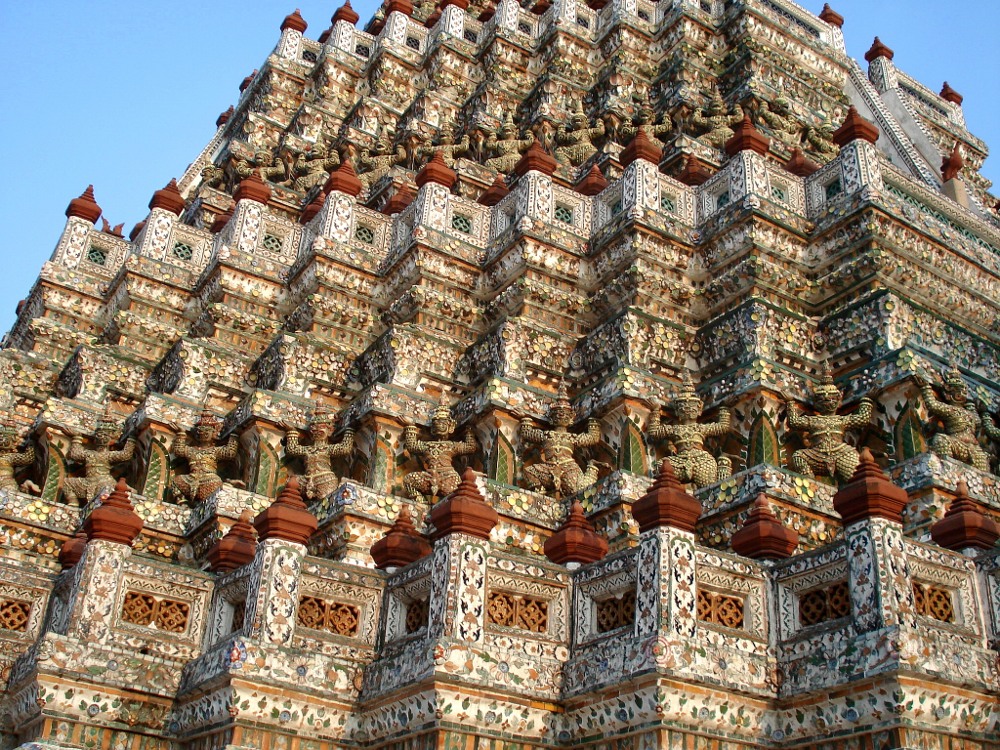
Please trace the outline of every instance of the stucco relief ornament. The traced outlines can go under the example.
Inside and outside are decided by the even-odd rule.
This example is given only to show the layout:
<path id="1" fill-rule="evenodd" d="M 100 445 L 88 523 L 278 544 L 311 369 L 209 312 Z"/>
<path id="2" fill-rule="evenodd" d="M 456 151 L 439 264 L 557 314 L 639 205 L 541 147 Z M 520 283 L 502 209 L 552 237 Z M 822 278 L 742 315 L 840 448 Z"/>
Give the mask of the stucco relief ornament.
<path id="1" fill-rule="evenodd" d="M 727 113 L 725 103 L 717 89 L 713 89 L 710 95 L 708 107 L 695 110 L 690 117 L 689 122 L 698 140 L 717 149 L 722 149 L 727 141 L 733 137 L 734 133 L 732 128 L 742 122 L 744 115 L 741 105 L 736 105 Z"/>
<path id="2" fill-rule="evenodd" d="M 573 494 L 593 484 L 597 480 L 601 464 L 590 461 L 584 471 L 573 456 L 576 449 L 598 445 L 602 439 L 598 421 L 592 418 L 588 420 L 587 431 L 582 434 L 569 433 L 568 427 L 574 422 L 575 412 L 568 398 L 564 382 L 559 388 L 556 400 L 549 409 L 548 420 L 552 427 L 546 430 L 534 427 L 530 417 L 521 417 L 518 434 L 525 444 L 537 444 L 541 446 L 541 462 L 524 468 L 524 477 L 529 489 L 552 492 L 557 498 Z"/>
<path id="3" fill-rule="evenodd" d="M 14 492 L 20 489 L 14 475 L 18 468 L 32 464 L 35 459 L 35 452 L 34 447 L 30 442 L 22 448 L 22 437 L 19 430 L 14 426 L 5 423 L 0 425 L 0 491 L 7 492 Z M 26 491 L 33 491 L 38 490 L 37 486 L 29 480 L 23 483 L 20 488 Z"/>
<path id="4" fill-rule="evenodd" d="M 518 130 L 509 113 L 500 128 L 498 134 L 488 140 L 486 146 L 487 152 L 492 154 L 491 158 L 487 159 L 484 166 L 501 174 L 506 174 L 512 171 L 523 153 L 531 146 L 535 139 L 534 135 L 529 133 L 526 138 L 518 138 Z"/>
<path id="5" fill-rule="evenodd" d="M 558 128 L 555 137 L 557 145 L 553 155 L 558 162 L 576 167 L 580 166 L 598 151 L 593 142 L 593 138 L 599 138 L 605 135 L 605 126 L 603 121 L 599 120 L 592 126 L 582 107 L 582 102 L 578 101 L 576 110 L 572 116 L 570 129 L 561 124 Z"/>
<path id="6" fill-rule="evenodd" d="M 430 429 L 433 439 L 428 441 L 418 440 L 419 427 L 407 423 L 404 430 L 404 449 L 421 460 L 425 470 L 408 473 L 403 482 L 406 494 L 412 498 L 428 497 L 435 498 L 451 494 L 462 480 L 452 463 L 454 457 L 474 453 L 478 444 L 470 428 L 466 429 L 462 442 L 448 439 L 458 426 L 447 404 L 442 402 L 433 412 L 430 422 Z"/>
<path id="7" fill-rule="evenodd" d="M 91 436 L 92 449 L 84 447 L 84 437 L 70 431 L 71 443 L 67 456 L 70 461 L 84 464 L 84 477 L 69 477 L 64 480 L 63 492 L 68 502 L 84 505 L 98 495 L 111 492 L 115 488 L 116 481 L 111 472 L 112 467 L 130 461 L 134 454 L 136 442 L 132 437 L 127 439 L 123 448 L 119 450 L 114 449 L 121 432 L 119 421 L 107 410 L 97 421 L 95 429 Z"/>
<path id="8" fill-rule="evenodd" d="M 717 459 L 703 447 L 706 437 L 723 436 L 729 431 L 731 422 L 730 411 L 725 406 L 719 409 L 718 421 L 710 423 L 699 423 L 698 418 L 703 414 L 704 404 L 697 394 L 688 373 L 684 372 L 680 391 L 670 404 L 678 419 L 678 424 L 666 425 L 661 424 L 661 404 L 654 401 L 647 428 L 647 435 L 654 441 L 667 441 L 675 454 L 667 457 L 678 480 L 683 483 L 689 482 L 700 488 L 713 484 L 730 475 L 732 470 L 731 460 L 723 455 Z"/>
<path id="9" fill-rule="evenodd" d="M 943 401 L 937 399 L 934 390 L 927 377 L 921 374 L 914 375 L 929 413 L 943 421 L 943 431 L 938 431 L 931 440 L 931 450 L 940 456 L 965 462 L 982 471 L 989 471 L 988 454 L 980 447 L 976 434 L 980 421 L 976 408 L 968 398 L 968 387 L 957 368 L 952 367 L 945 374 L 943 380 Z"/>
<path id="10" fill-rule="evenodd" d="M 1000 445 L 1000 428 L 998 428 L 989 412 L 987 404 L 981 401 L 978 408 L 984 436 L 989 440 L 996 444 Z"/>
<path id="11" fill-rule="evenodd" d="M 314 408 L 309 424 L 310 445 L 301 445 L 300 440 L 300 431 L 290 428 L 286 433 L 286 452 L 288 456 L 302 457 L 305 464 L 305 472 L 301 479 L 302 490 L 309 500 L 323 500 L 336 490 L 339 480 L 332 468 L 332 458 L 349 456 L 354 451 L 354 430 L 346 429 L 339 443 L 331 443 L 330 439 L 333 434 L 333 416 L 328 407 L 320 403 Z"/>
<path id="12" fill-rule="evenodd" d="M 828 364 L 824 363 L 819 384 L 813 389 L 813 406 L 817 413 L 811 416 L 803 415 L 797 403 L 785 396 L 789 429 L 805 433 L 807 447 L 794 452 L 791 459 L 791 466 L 794 471 L 807 476 L 829 476 L 844 482 L 849 481 L 860 461 L 858 450 L 844 441 L 844 435 L 847 430 L 863 428 L 869 424 L 873 413 L 873 402 L 867 397 L 861 399 L 858 409 L 850 415 L 838 415 L 837 411 L 842 403 L 842 394 L 834 383 Z"/>
<path id="13" fill-rule="evenodd" d="M 181 501 L 185 500 L 192 503 L 206 501 L 222 487 L 223 481 L 218 473 L 218 462 L 232 460 L 237 456 L 238 442 L 235 436 L 231 434 L 225 445 L 221 446 L 216 445 L 222 426 L 222 421 L 206 409 L 202 411 L 192 430 L 193 442 L 188 442 L 188 436 L 182 433 L 173 442 L 171 451 L 175 457 L 186 460 L 190 468 L 190 473 L 175 476 L 172 485 L 173 492 Z"/>

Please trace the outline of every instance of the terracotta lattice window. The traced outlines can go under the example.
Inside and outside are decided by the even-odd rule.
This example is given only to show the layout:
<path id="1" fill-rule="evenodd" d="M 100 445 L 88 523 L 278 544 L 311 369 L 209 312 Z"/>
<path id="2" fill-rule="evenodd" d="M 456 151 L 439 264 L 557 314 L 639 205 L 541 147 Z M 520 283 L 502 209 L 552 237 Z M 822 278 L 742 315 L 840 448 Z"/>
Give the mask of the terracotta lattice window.
<path id="1" fill-rule="evenodd" d="M 0 629 L 15 632 L 26 632 L 28 626 L 32 604 L 30 602 L 21 600 L 7 599 L 0 599 Z"/>
<path id="2" fill-rule="evenodd" d="M 190 607 L 187 603 L 165 598 L 160 598 L 147 593 L 130 591 L 125 594 L 120 618 L 127 623 L 175 633 L 180 633 L 186 630 L 188 623 Z"/>
<path id="3" fill-rule="evenodd" d="M 848 616 L 851 610 L 851 606 L 848 585 L 846 581 L 841 581 L 826 587 L 812 590 L 799 595 L 799 617 L 801 625 L 810 626 Z"/>
<path id="4" fill-rule="evenodd" d="M 955 612 L 951 593 L 948 589 L 928 584 L 923 584 L 914 582 L 913 589 L 915 608 L 918 614 L 944 622 L 955 622 Z"/>
<path id="5" fill-rule="evenodd" d="M 313 596 L 303 596 L 299 605 L 297 617 L 297 625 L 312 629 L 321 630 L 343 636 L 353 636 L 357 634 L 360 622 L 360 611 L 356 606 L 341 602 L 324 600 Z"/>
<path id="6" fill-rule="evenodd" d="M 406 607 L 405 622 L 405 632 L 409 634 L 417 632 L 428 625 L 429 613 L 429 598 L 415 599 Z"/>
<path id="7" fill-rule="evenodd" d="M 709 591 L 699 590 L 697 596 L 697 617 L 700 621 L 737 629 L 742 629 L 744 625 L 744 602 L 743 598 L 719 594 L 715 594 Z"/>
<path id="8" fill-rule="evenodd" d="M 488 598 L 487 607 L 488 621 L 492 624 L 524 630 L 537 633 L 543 633 L 547 631 L 548 602 L 543 600 L 504 592 L 491 592 Z"/>
<path id="9" fill-rule="evenodd" d="M 604 633 L 623 627 L 633 625 L 635 618 L 635 609 L 636 597 L 634 589 L 617 596 L 613 596 L 596 602 L 596 618 L 597 632 Z"/>

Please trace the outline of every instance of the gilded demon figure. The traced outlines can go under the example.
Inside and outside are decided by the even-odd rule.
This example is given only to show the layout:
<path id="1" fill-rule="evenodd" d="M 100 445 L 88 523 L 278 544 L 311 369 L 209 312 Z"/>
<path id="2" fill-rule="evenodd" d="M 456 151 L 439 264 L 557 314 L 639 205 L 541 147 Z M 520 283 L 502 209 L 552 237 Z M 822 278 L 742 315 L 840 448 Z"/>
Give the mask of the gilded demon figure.
<path id="1" fill-rule="evenodd" d="M 461 478 L 452 463 L 454 457 L 474 453 L 478 444 L 470 428 L 465 430 L 463 441 L 453 441 L 448 439 L 458 426 L 445 402 L 441 404 L 434 410 L 429 428 L 434 439 L 427 441 L 418 440 L 418 426 L 406 424 L 404 431 L 404 447 L 411 455 L 420 457 L 425 470 L 408 473 L 404 479 L 404 489 L 411 498 L 444 496 L 450 494 L 457 488 Z"/>
<path id="2" fill-rule="evenodd" d="M 238 449 L 238 440 L 232 434 L 224 446 L 216 445 L 223 421 L 204 408 L 192 430 L 193 442 L 189 443 L 187 435 L 182 433 L 174 439 L 171 449 L 173 455 L 188 462 L 191 473 L 178 475 L 173 478 L 172 488 L 175 495 L 189 502 L 204 502 L 222 487 L 223 482 L 218 473 L 218 462 L 235 459 Z"/>
<path id="3" fill-rule="evenodd" d="M 346 429 L 339 443 L 331 443 L 329 440 L 333 433 L 333 416 L 325 405 L 321 404 L 316 406 L 310 419 L 309 432 L 313 443 L 304 446 L 299 443 L 300 435 L 299 430 L 291 429 L 286 432 L 286 454 L 290 456 L 302 456 L 305 463 L 305 473 L 302 479 L 302 491 L 311 500 L 321 500 L 330 495 L 337 487 L 339 481 L 332 469 L 332 458 L 340 456 L 348 456 L 354 451 L 354 430 Z"/>
<path id="4" fill-rule="evenodd" d="M 20 489 L 14 476 L 17 468 L 29 465 L 35 461 L 35 450 L 30 442 L 21 450 L 22 437 L 19 430 L 12 425 L 4 424 L 0 426 L 0 490 L 8 492 L 14 492 Z M 25 485 L 30 485 L 27 481 Z"/>
<path id="5" fill-rule="evenodd" d="M 67 456 L 68 460 L 84 464 L 84 477 L 67 477 L 62 488 L 67 501 L 84 505 L 99 494 L 113 490 L 117 481 L 110 472 L 113 466 L 131 460 L 135 450 L 136 440 L 129 438 L 122 449 L 115 451 L 113 447 L 120 437 L 121 427 L 118 421 L 112 418 L 110 412 L 106 412 L 97 422 L 92 436 L 93 449 L 84 448 L 84 438 L 79 434 L 71 433 L 71 443 Z"/>
<path id="6" fill-rule="evenodd" d="M 980 446 L 976 435 L 980 420 L 976 409 L 968 397 L 968 388 L 958 369 L 953 367 L 945 373 L 943 387 L 944 401 L 939 401 L 936 397 L 932 386 L 925 377 L 918 375 L 916 380 L 929 413 L 943 421 L 944 429 L 933 436 L 930 448 L 939 456 L 957 459 L 969 464 L 982 471 L 989 471 L 988 455 Z"/>

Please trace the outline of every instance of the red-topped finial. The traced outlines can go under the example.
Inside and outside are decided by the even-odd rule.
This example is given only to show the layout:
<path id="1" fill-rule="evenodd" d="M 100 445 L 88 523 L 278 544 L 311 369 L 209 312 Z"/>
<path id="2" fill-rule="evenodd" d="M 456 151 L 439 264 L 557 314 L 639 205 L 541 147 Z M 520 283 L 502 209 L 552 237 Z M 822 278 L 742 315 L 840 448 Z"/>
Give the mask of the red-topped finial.
<path id="1" fill-rule="evenodd" d="M 259 70 L 254 69 L 251 73 L 243 79 L 239 87 L 239 91 L 242 93 L 251 85 L 257 74 Z"/>
<path id="2" fill-rule="evenodd" d="M 350 159 L 345 158 L 331 174 L 324 185 L 323 192 L 328 194 L 333 191 L 340 192 L 356 198 L 362 191 L 364 186 L 358 177 Z"/>
<path id="3" fill-rule="evenodd" d="M 942 159 L 941 170 L 943 181 L 947 182 L 957 177 L 965 165 L 961 152 L 959 143 L 957 140 L 951 153 Z"/>
<path id="4" fill-rule="evenodd" d="M 148 205 L 150 210 L 158 208 L 168 211 L 176 215 L 180 215 L 183 211 L 186 204 L 180 192 L 175 179 L 171 179 L 169 183 L 162 189 L 155 191 Z"/>
<path id="5" fill-rule="evenodd" d="M 547 152 L 536 138 L 531 145 L 514 166 L 513 173 L 517 176 L 522 176 L 530 171 L 537 171 L 550 176 L 554 173 L 557 166 L 556 160 Z"/>
<path id="6" fill-rule="evenodd" d="M 1000 537 L 1000 526 L 992 519 L 986 516 L 979 505 L 969 495 L 967 483 L 961 479 L 956 489 L 956 496 L 946 512 L 945 516 L 931 527 L 931 536 L 936 543 L 943 547 L 954 550 L 970 548 L 991 549 Z"/>
<path id="7" fill-rule="evenodd" d="M 457 173 L 446 165 L 441 150 L 436 150 L 432 157 L 422 168 L 418 173 L 415 179 L 416 184 L 418 188 L 423 186 L 428 183 L 432 183 L 439 184 L 449 189 L 453 186 L 457 179 Z"/>
<path id="8" fill-rule="evenodd" d="M 820 169 L 819 165 L 808 159 L 799 148 L 795 148 L 784 166 L 787 171 L 795 175 L 802 177 L 808 177 Z"/>
<path id="9" fill-rule="evenodd" d="M 66 570 L 72 568 L 79 562 L 83 555 L 89 540 L 87 532 L 81 528 L 75 535 L 67 539 L 60 548 L 58 559 L 62 570 Z"/>
<path id="10" fill-rule="evenodd" d="M 408 206 L 416 196 L 413 186 L 408 183 L 403 183 L 397 191 L 393 194 L 382 208 L 382 213 L 390 216 L 400 212 Z"/>
<path id="11" fill-rule="evenodd" d="M 961 106 L 964 100 L 964 97 L 952 88 L 946 80 L 939 94 L 940 97 L 959 106 Z"/>
<path id="12" fill-rule="evenodd" d="M 669 460 L 665 459 L 661 463 L 659 473 L 647 492 L 632 505 L 632 514 L 642 532 L 664 526 L 674 527 L 692 533 L 703 509 L 697 498 L 685 491 L 677 479 Z"/>
<path id="13" fill-rule="evenodd" d="M 230 206 L 226 211 L 216 216 L 210 228 L 211 233 L 216 234 L 224 229 L 234 214 L 234 207 Z"/>
<path id="14" fill-rule="evenodd" d="M 266 205 L 270 199 L 271 195 L 271 190 L 255 170 L 251 175 L 243 179 L 237 187 L 233 195 L 234 200 L 238 202 L 242 200 L 250 200 Z"/>
<path id="15" fill-rule="evenodd" d="M 321 211 L 325 201 L 326 196 L 324 192 L 320 191 L 311 202 L 306 205 L 303 209 L 298 222 L 304 225 L 309 223 Z"/>
<path id="16" fill-rule="evenodd" d="M 504 177 L 498 174 L 490 187 L 479 196 L 477 202 L 483 205 L 491 207 L 496 205 L 505 197 L 509 194 Z"/>
<path id="17" fill-rule="evenodd" d="M 469 0 L 441 0 L 440 7 L 442 11 L 449 6 L 455 6 L 462 10 L 467 10 L 470 4 Z"/>
<path id="18" fill-rule="evenodd" d="M 83 526 L 89 540 L 102 540 L 131 546 L 143 527 L 143 521 L 135 512 L 130 500 L 130 491 L 123 478 L 118 480 L 116 487 L 88 517 Z"/>
<path id="19" fill-rule="evenodd" d="M 253 524 L 257 531 L 260 543 L 271 539 L 279 539 L 305 545 L 318 527 L 317 519 L 308 510 L 301 496 L 298 477 L 291 476 L 277 499 L 254 519 Z"/>
<path id="20" fill-rule="evenodd" d="M 544 543 L 543 552 L 548 559 L 557 564 L 587 564 L 601 560 L 608 552 L 608 543 L 604 538 L 597 534 L 589 520 L 585 516 L 583 507 L 578 500 L 574 500 L 570 508 L 567 518 L 557 531 Z"/>
<path id="21" fill-rule="evenodd" d="M 839 28 L 843 27 L 845 21 L 844 17 L 832 9 L 828 3 L 826 3 L 818 17 L 828 24 Z"/>
<path id="22" fill-rule="evenodd" d="M 146 223 L 145 219 L 135 224 L 129 235 L 129 240 L 133 242 L 143 229 Z"/>
<path id="23" fill-rule="evenodd" d="M 681 171 L 677 177 L 678 181 L 690 186 L 699 186 L 708 180 L 713 174 L 712 170 L 694 154 L 687 154 Z"/>
<path id="24" fill-rule="evenodd" d="M 855 140 L 863 140 L 874 144 L 879 138 L 878 128 L 860 115 L 854 106 L 850 106 L 848 112 L 842 125 L 832 134 L 832 139 L 835 144 L 842 147 Z"/>
<path id="25" fill-rule="evenodd" d="M 602 192 L 609 185 L 608 181 L 595 163 L 591 168 L 585 177 L 576 184 L 575 190 L 580 193 L 587 196 L 595 196 Z"/>
<path id="26" fill-rule="evenodd" d="M 633 137 L 620 154 L 620 163 L 624 168 L 637 160 L 643 160 L 658 166 L 662 156 L 662 149 L 650 140 L 643 127 L 640 126 Z"/>
<path id="27" fill-rule="evenodd" d="M 242 567 L 253 560 L 257 545 L 256 533 L 252 524 L 253 517 L 249 510 L 244 510 L 239 520 L 233 524 L 224 536 L 217 540 L 207 555 L 210 571 L 215 572 L 228 572 Z"/>
<path id="28" fill-rule="evenodd" d="M 880 517 L 898 523 L 902 523 L 902 512 L 908 501 L 907 492 L 890 481 L 876 462 L 870 450 L 866 447 L 861 450 L 858 465 L 849 482 L 838 490 L 833 499 L 834 508 L 841 515 L 845 526 L 859 520 Z"/>
<path id="29" fill-rule="evenodd" d="M 71 200 L 65 212 L 66 217 L 74 217 L 81 218 L 92 223 L 96 223 L 102 212 L 101 208 L 96 202 L 94 195 L 93 185 L 88 185 L 85 191 L 77 198 Z"/>
<path id="30" fill-rule="evenodd" d="M 235 110 L 232 105 L 219 115 L 216 121 L 216 126 L 221 127 L 225 125 L 231 118 Z"/>
<path id="31" fill-rule="evenodd" d="M 883 43 L 877 35 L 870 48 L 863 57 L 869 64 L 878 58 L 884 58 L 891 61 L 894 57 L 894 51 Z"/>
<path id="32" fill-rule="evenodd" d="M 731 537 L 731 548 L 739 554 L 756 559 L 783 559 L 789 557 L 798 545 L 799 535 L 793 530 L 784 527 L 776 517 L 770 507 L 766 495 L 761 493 L 757 498 L 742 528 Z"/>
<path id="33" fill-rule="evenodd" d="M 302 17 L 298 8 L 296 8 L 293 12 L 284 18 L 279 29 L 282 31 L 288 29 L 299 32 L 304 34 L 308 26 L 307 22 Z"/>
<path id="34" fill-rule="evenodd" d="M 407 16 L 412 16 L 414 8 L 411 0 L 387 0 L 383 6 L 386 19 L 393 12 L 400 12 Z"/>
<path id="35" fill-rule="evenodd" d="M 733 136 L 724 145 L 725 151 L 730 157 L 742 151 L 747 150 L 766 156 L 769 150 L 769 139 L 757 130 L 750 118 L 749 113 L 745 113 L 742 121 L 737 127 Z"/>
<path id="36" fill-rule="evenodd" d="M 331 23 L 335 25 L 342 20 L 352 25 L 356 25 L 360 18 L 358 14 L 352 7 L 350 0 L 345 0 L 344 4 L 337 9 L 331 19 Z"/>
<path id="37" fill-rule="evenodd" d="M 477 485 L 475 472 L 470 468 L 466 468 L 459 485 L 453 493 L 433 507 L 430 515 L 431 521 L 436 530 L 432 538 L 436 540 L 453 533 L 460 533 L 487 540 L 499 519 L 497 512 L 485 501 Z"/>
<path id="38" fill-rule="evenodd" d="M 384 569 L 402 567 L 429 555 L 432 550 L 430 545 L 413 524 L 409 505 L 404 504 L 401 508 L 394 524 L 386 534 L 372 545 L 370 553 L 377 568 Z"/>

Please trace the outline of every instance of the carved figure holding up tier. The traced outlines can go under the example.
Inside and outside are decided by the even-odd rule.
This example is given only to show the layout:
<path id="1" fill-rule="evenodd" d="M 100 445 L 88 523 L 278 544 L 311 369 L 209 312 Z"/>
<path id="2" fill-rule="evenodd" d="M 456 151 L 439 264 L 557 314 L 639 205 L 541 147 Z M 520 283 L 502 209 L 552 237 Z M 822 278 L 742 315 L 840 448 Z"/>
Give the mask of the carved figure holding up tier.
<path id="1" fill-rule="evenodd" d="M 420 457 L 425 470 L 408 473 L 403 482 L 407 495 L 414 499 L 424 496 L 434 498 L 451 494 L 459 485 L 461 478 L 452 463 L 454 456 L 473 454 L 478 444 L 470 428 L 466 430 L 462 441 L 448 440 L 457 427 L 448 406 L 442 402 L 434 411 L 431 419 L 430 430 L 434 439 L 430 441 L 418 440 L 418 426 L 406 424 L 404 431 L 404 448 L 412 455 Z"/>
<path id="2" fill-rule="evenodd" d="M 813 404 L 817 414 L 810 416 L 802 415 L 798 405 L 786 396 L 787 420 L 789 429 L 806 433 L 807 447 L 794 452 L 791 459 L 791 466 L 794 471 L 807 476 L 829 476 L 845 483 L 851 478 L 859 462 L 859 451 L 844 441 L 846 430 L 863 428 L 870 423 L 873 412 L 873 402 L 867 397 L 862 398 L 858 409 L 850 415 L 838 415 L 837 411 L 842 403 L 842 394 L 833 381 L 829 366 L 824 362 L 820 384 L 814 387 Z"/>
<path id="3" fill-rule="evenodd" d="M 571 495 L 593 484 L 598 478 L 600 464 L 593 462 L 588 463 L 586 471 L 582 470 L 574 458 L 574 449 L 598 445 L 602 439 L 598 421 L 589 418 L 586 432 L 582 434 L 569 433 L 568 428 L 574 421 L 575 412 L 567 396 L 564 383 L 559 389 L 556 400 L 549 409 L 548 421 L 553 427 L 547 430 L 534 427 L 529 417 L 522 417 L 519 427 L 519 436 L 525 443 L 541 445 L 541 463 L 524 467 L 524 474 L 528 489 L 554 492 L 556 498 Z"/>
<path id="4" fill-rule="evenodd" d="M 518 129 L 509 114 L 501 126 L 499 133 L 499 137 L 493 136 L 488 140 L 486 146 L 488 151 L 494 155 L 485 162 L 486 167 L 501 174 L 507 174 L 512 171 L 523 153 L 531 146 L 536 138 L 530 132 L 526 138 L 518 138 Z"/>
<path id="5" fill-rule="evenodd" d="M 217 472 L 219 462 L 233 459 L 237 456 L 238 442 L 235 436 L 231 434 L 225 446 L 216 445 L 222 425 L 222 421 L 206 409 L 202 411 L 192 430 L 194 441 L 189 445 L 187 435 L 181 433 L 173 442 L 171 451 L 175 457 L 186 460 L 190 468 L 190 473 L 174 476 L 172 486 L 174 494 L 190 502 L 204 502 L 222 487 L 223 481 Z"/>
<path id="6" fill-rule="evenodd" d="M 402 145 L 397 146 L 393 149 L 389 144 L 380 142 L 377 146 L 374 155 L 368 147 L 362 147 L 358 162 L 359 170 L 357 175 L 365 187 L 370 187 L 391 171 L 393 167 L 404 162 L 406 158 L 406 152 Z"/>
<path id="7" fill-rule="evenodd" d="M 603 120 L 598 120 L 595 125 L 591 126 L 587 116 L 582 109 L 582 103 L 578 102 L 578 106 L 571 119 L 571 128 L 567 129 L 565 125 L 560 125 L 555 136 L 557 145 L 553 155 L 558 162 L 576 167 L 580 166 L 598 151 L 592 140 L 603 136 L 606 132 Z"/>
<path id="8" fill-rule="evenodd" d="M 725 103 L 717 89 L 713 89 L 710 95 L 708 107 L 698 109 L 691 115 L 690 124 L 695 128 L 698 140 L 717 149 L 722 149 L 727 141 L 733 137 L 734 133 L 732 127 L 741 123 L 744 117 L 742 106 L 736 105 L 727 113 Z"/>
<path id="9" fill-rule="evenodd" d="M 110 412 L 106 412 L 97 422 L 92 437 L 93 449 L 84 448 L 84 438 L 78 434 L 71 433 L 71 443 L 67 456 L 68 460 L 84 464 L 84 477 L 69 477 L 64 480 L 63 491 L 67 501 L 84 505 L 99 494 L 113 491 L 116 481 L 111 472 L 112 467 L 130 460 L 133 456 L 136 444 L 135 440 L 131 438 L 127 439 L 123 448 L 119 450 L 113 450 L 121 431 L 119 423 L 111 417 Z"/>
<path id="10" fill-rule="evenodd" d="M 310 419 L 309 431 L 312 441 L 311 445 L 300 445 L 300 431 L 293 429 L 286 432 L 286 455 L 304 458 L 305 472 L 302 478 L 302 491 L 311 500 L 323 500 L 336 490 L 339 481 L 332 469 L 332 458 L 342 456 L 348 456 L 354 451 L 354 431 L 348 428 L 338 443 L 328 442 L 333 433 L 333 416 L 325 404 L 316 406 Z"/>
<path id="11" fill-rule="evenodd" d="M 706 437 L 724 435 L 730 430 L 731 419 L 729 409 L 725 407 L 719 408 L 719 421 L 711 423 L 699 423 L 698 419 L 703 413 L 704 403 L 697 395 L 689 375 L 686 371 L 683 376 L 680 392 L 671 403 L 679 423 L 674 425 L 661 425 L 661 404 L 654 402 L 647 429 L 648 436 L 655 441 L 668 441 L 676 453 L 667 458 L 679 481 L 692 483 L 698 488 L 711 485 L 730 475 L 732 468 L 731 460 L 724 455 L 717 459 L 703 447 Z"/>
<path id="12" fill-rule="evenodd" d="M 22 451 L 20 447 L 22 440 L 20 433 L 15 427 L 4 423 L 0 428 L 0 490 L 7 492 L 16 492 L 19 488 L 15 476 L 16 469 L 33 463 L 35 459 L 35 451 L 33 445 L 29 443 Z M 25 488 L 36 486 L 28 480 L 23 484 Z"/>
<path id="13" fill-rule="evenodd" d="M 989 471 L 988 455 L 979 444 L 976 433 L 980 420 L 974 405 L 968 400 L 968 388 L 959 371 L 953 367 L 946 372 L 943 385 L 944 401 L 939 401 L 936 397 L 933 388 L 925 377 L 917 375 L 916 380 L 929 413 L 943 421 L 944 430 L 935 434 L 931 441 L 931 450 L 940 456 L 959 460 L 969 464 L 982 471 Z"/>
<path id="14" fill-rule="evenodd" d="M 435 145 L 421 147 L 421 159 L 430 159 L 436 152 L 440 151 L 447 166 L 452 166 L 458 157 L 465 155 L 469 152 L 470 137 L 466 133 L 459 142 L 455 142 L 455 132 L 452 125 L 448 123 L 443 126 Z"/>
<path id="15" fill-rule="evenodd" d="M 1000 428 L 997 427 L 992 417 L 989 413 L 987 405 L 982 400 L 979 404 L 979 413 L 984 435 L 992 442 L 1000 444 Z"/>

